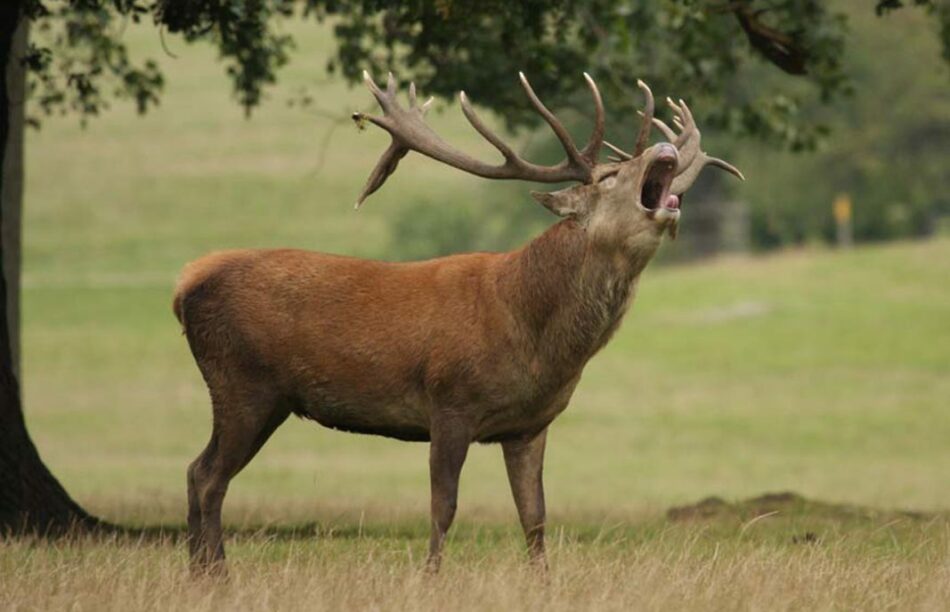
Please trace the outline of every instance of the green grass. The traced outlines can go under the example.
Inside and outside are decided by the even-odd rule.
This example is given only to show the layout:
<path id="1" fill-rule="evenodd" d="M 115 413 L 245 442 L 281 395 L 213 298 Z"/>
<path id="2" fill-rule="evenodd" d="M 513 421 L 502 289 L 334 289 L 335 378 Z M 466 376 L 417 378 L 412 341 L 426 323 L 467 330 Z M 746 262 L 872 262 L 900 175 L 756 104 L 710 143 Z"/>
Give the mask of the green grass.
<path id="1" fill-rule="evenodd" d="M 614 342 L 590 364 L 572 406 L 552 427 L 547 474 L 551 510 L 602 511 L 655 508 L 713 494 L 732 499 L 768 490 L 790 489 L 815 498 L 880 506 L 933 509 L 950 506 L 950 491 L 941 485 L 950 467 L 950 416 L 945 409 L 950 392 L 948 329 L 950 322 L 950 239 L 861 249 L 850 252 L 801 252 L 760 259 L 734 258 L 692 267 L 654 269 L 646 273 L 637 302 Z M 208 436 L 210 411 L 204 387 L 168 307 L 170 282 L 154 282 L 152 286 L 28 286 L 25 295 L 25 381 L 29 423 L 43 454 L 70 490 L 107 515 L 118 501 L 152 504 L 155 497 L 181 500 L 184 468 Z M 237 481 L 230 494 L 233 502 L 254 504 L 262 496 L 357 507 L 382 503 L 426 507 L 426 446 L 326 431 L 310 422 L 290 420 Z M 462 506 L 509 507 L 498 447 L 476 447 L 463 475 Z"/>
<path id="2" fill-rule="evenodd" d="M 916 518 L 885 513 L 886 509 L 940 510 L 950 507 L 950 282 L 950 236 L 929 241 L 833 251 L 813 249 L 758 258 L 733 256 L 687 267 L 653 267 L 645 274 L 635 306 L 614 341 L 591 362 L 570 408 L 551 427 L 546 472 L 558 606 L 724 607 L 875 607 L 934 606 L 946 593 L 948 522 L 943 514 Z M 184 471 L 210 435 L 207 393 L 169 308 L 174 278 L 183 263 L 213 249 L 232 246 L 293 246 L 376 257 L 393 256 L 392 221 L 419 199 L 472 208 L 513 193 L 411 155 L 386 187 L 357 214 L 350 207 L 387 137 L 345 125 L 336 132 L 320 173 L 317 157 L 328 121 L 282 103 L 300 84 L 319 82 L 306 58 L 327 53 L 327 35 L 314 28 L 271 101 L 245 122 L 208 50 L 172 41 L 177 61 L 162 55 L 156 35 L 130 29 L 136 48 L 160 57 L 171 80 L 161 108 L 143 119 L 120 107 L 82 131 L 73 120 L 54 119 L 28 137 L 24 281 L 24 386 L 28 424 L 42 455 L 70 492 L 95 514 L 132 524 L 182 524 L 184 517 Z M 453 534 L 448 575 L 470 586 L 457 591 L 426 591 L 415 568 L 424 548 L 428 488 L 426 446 L 333 432 L 292 419 L 232 485 L 224 512 L 229 525 L 246 528 L 229 548 L 237 575 L 252 586 L 272 575 L 271 591 L 195 592 L 182 578 L 182 548 L 159 543 L 37 546 L 5 543 L 2 575 L 19 568 L 4 586 L 23 606 L 62 607 L 77 575 L 100 566 L 74 600 L 98 609 L 104 592 L 117 594 L 108 607 L 248 607 L 306 607 L 307 599 L 286 599 L 284 588 L 324 593 L 329 603 L 375 606 L 389 592 L 391 606 L 479 607 L 478 602 L 527 608 L 552 604 L 519 572 L 520 542 L 498 447 L 475 447 L 463 472 L 459 529 Z M 665 520 L 664 509 L 714 495 L 730 500 L 788 489 L 812 499 L 883 509 L 866 512 L 795 502 L 774 516 L 748 505 L 686 523 Z M 369 96 L 331 81 L 316 85 L 320 107 L 340 114 L 366 106 Z M 349 572 L 368 570 L 366 599 L 350 599 L 306 573 L 312 568 L 344 581 Z M 453 110 L 432 119 L 447 139 L 484 154 L 486 149 Z M 262 524 L 305 529 L 297 538 L 252 531 Z M 37 583 L 48 584 L 36 600 L 26 594 Z M 526 191 L 509 205 L 530 206 Z"/>

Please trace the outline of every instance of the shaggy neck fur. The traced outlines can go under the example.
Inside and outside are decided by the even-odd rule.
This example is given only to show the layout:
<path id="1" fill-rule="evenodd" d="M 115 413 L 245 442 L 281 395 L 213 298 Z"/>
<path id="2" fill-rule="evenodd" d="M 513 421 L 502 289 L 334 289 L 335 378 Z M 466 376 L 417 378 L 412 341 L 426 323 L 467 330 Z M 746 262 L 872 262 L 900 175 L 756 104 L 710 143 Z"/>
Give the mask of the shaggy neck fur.
<path id="1" fill-rule="evenodd" d="M 555 225 L 521 250 L 512 254 L 510 265 L 499 280 L 501 292 L 511 306 L 513 314 L 534 345 L 529 348 L 541 361 L 539 370 L 553 373 L 557 377 L 577 375 L 591 356 L 604 346 L 619 325 L 633 298 L 638 277 L 655 252 L 658 240 L 642 248 L 596 239 L 594 232 L 571 218 Z"/>

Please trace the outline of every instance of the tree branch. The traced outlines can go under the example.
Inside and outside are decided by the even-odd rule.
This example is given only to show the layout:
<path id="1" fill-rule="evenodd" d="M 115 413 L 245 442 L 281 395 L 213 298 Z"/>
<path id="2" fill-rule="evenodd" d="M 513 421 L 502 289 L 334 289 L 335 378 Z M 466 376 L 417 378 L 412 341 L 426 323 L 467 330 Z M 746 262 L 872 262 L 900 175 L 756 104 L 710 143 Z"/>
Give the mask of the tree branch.
<path id="1" fill-rule="evenodd" d="M 794 75 L 803 75 L 807 73 L 807 64 L 808 55 L 807 50 L 795 42 L 792 37 L 761 22 L 759 18 L 763 11 L 756 11 L 746 2 L 735 2 L 727 6 L 735 16 L 745 33 L 752 47 L 760 53 L 773 64 L 785 72 Z"/>

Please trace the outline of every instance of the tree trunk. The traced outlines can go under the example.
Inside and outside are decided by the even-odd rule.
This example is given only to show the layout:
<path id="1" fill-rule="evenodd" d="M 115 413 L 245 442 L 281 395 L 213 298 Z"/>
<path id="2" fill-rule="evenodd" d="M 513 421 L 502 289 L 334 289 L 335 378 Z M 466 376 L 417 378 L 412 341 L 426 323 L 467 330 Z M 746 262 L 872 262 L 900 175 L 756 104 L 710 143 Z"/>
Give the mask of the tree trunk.
<path id="1" fill-rule="evenodd" d="M 0 4 L 0 169 L 0 272 L 0 350 L 0 532 L 58 534 L 75 529 L 94 526 L 99 523 L 74 502 L 43 463 L 27 432 L 22 410 L 16 372 L 15 340 L 18 336 L 20 211 L 22 194 L 22 137 L 24 93 L 24 72 L 18 64 L 26 48 L 27 22 L 21 19 L 21 1 L 3 0 Z"/>
<path id="2" fill-rule="evenodd" d="M 2 207 L 2 230 L 0 234 L 3 256 L 2 274 L 6 280 L 7 296 L 6 304 L 7 312 L 6 322 L 9 336 L 13 373 L 20 379 L 20 284 L 23 184 L 24 178 L 23 165 L 26 88 L 25 67 L 18 59 L 26 53 L 28 34 L 28 21 L 22 20 L 14 35 L 10 57 L 6 64 L 8 114 L 9 120 L 2 165 L 2 189 L 0 193 L 0 203 Z"/>

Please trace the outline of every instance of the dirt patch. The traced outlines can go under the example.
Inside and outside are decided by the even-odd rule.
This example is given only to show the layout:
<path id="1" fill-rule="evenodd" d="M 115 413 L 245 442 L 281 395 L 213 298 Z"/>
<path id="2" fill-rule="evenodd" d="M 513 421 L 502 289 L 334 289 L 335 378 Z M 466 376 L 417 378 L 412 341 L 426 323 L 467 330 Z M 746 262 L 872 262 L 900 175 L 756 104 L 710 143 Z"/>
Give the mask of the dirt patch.
<path id="1" fill-rule="evenodd" d="M 806 515 L 818 518 L 842 520 L 867 519 L 877 520 L 890 518 L 897 519 L 926 520 L 934 517 L 931 513 L 897 510 L 885 510 L 846 504 L 836 504 L 812 500 L 793 492 L 768 493 L 736 502 L 728 502 L 718 497 L 707 497 L 696 503 L 688 505 L 673 507 L 667 511 L 667 519 L 676 522 L 730 518 L 745 520 L 768 514 L 795 515 Z"/>
<path id="2" fill-rule="evenodd" d="M 717 517 L 731 513 L 731 505 L 721 498 L 717 497 L 708 497 L 694 504 L 669 508 L 667 512 L 667 518 L 673 521 L 683 521 Z"/>

